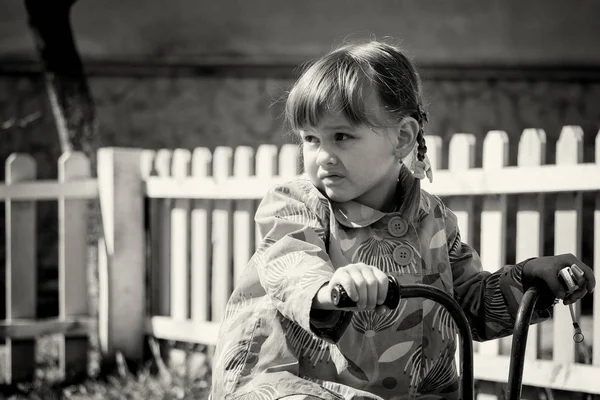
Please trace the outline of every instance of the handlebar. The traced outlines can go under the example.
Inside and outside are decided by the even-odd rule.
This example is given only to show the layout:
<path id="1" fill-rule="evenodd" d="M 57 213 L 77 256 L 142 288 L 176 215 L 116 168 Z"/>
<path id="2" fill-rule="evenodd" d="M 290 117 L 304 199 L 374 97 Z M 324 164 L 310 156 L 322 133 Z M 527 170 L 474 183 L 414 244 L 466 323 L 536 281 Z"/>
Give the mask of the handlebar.
<path id="1" fill-rule="evenodd" d="M 453 319 L 460 333 L 460 344 L 459 351 L 461 362 L 460 370 L 462 379 L 461 392 L 461 398 L 466 400 L 474 399 L 473 342 L 471 328 L 466 315 L 454 298 L 444 291 L 433 286 L 421 284 L 413 284 L 399 285 L 395 277 L 389 276 L 388 293 L 384 304 L 392 309 L 397 307 L 401 298 L 424 298 L 435 301 L 445 307 Z M 535 305 L 539 296 L 538 290 L 534 286 L 525 292 L 517 313 L 513 334 L 507 396 L 509 400 L 520 399 L 526 345 L 528 332 Z M 332 289 L 331 299 L 333 304 L 339 308 L 353 307 L 357 304 L 351 300 L 342 286 L 338 285 Z"/>
<path id="2" fill-rule="evenodd" d="M 473 342 L 471 330 L 469 323 L 465 314 L 458 303 L 444 291 L 433 286 L 421 284 L 415 284 L 399 285 L 395 277 L 389 276 L 388 295 L 384 304 L 390 308 L 396 308 L 399 302 L 400 298 L 414 298 L 418 297 L 425 298 L 435 301 L 443 306 L 447 309 L 457 326 L 460 333 L 460 357 L 462 361 L 460 368 L 462 380 L 461 391 L 461 399 L 474 399 L 473 349 Z M 332 291 L 332 303 L 338 307 L 351 307 L 357 305 L 348 296 L 344 289 L 341 285 L 337 285 Z"/>
<path id="3" fill-rule="evenodd" d="M 526 347 L 529 328 L 534 309 L 540 293 L 536 287 L 530 287 L 524 294 L 516 316 L 511 349 L 511 356 L 508 381 L 507 397 L 509 400 L 521 398 L 522 380 Z"/>

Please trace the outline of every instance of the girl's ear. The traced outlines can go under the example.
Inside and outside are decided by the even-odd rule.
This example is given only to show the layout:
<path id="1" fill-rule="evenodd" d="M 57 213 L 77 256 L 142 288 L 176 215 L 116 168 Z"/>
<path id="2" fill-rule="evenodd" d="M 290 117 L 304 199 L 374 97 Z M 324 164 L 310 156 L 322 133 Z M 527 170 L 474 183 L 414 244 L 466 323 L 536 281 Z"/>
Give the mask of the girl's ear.
<path id="1" fill-rule="evenodd" d="M 412 117 L 405 117 L 396 128 L 396 134 L 397 138 L 394 153 L 399 159 L 404 159 L 414 148 L 415 144 L 420 128 L 419 123 Z"/>

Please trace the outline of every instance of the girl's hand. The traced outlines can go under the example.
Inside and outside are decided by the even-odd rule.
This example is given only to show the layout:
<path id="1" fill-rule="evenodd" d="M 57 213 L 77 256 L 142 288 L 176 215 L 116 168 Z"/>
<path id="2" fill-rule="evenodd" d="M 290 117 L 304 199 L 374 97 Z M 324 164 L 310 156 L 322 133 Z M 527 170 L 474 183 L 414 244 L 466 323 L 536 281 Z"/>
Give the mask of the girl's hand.
<path id="1" fill-rule="evenodd" d="M 362 263 L 356 263 L 347 265 L 336 270 L 329 283 L 320 290 L 319 297 L 323 299 L 326 295 L 330 300 L 332 289 L 337 285 L 343 286 L 351 300 L 357 303 L 356 307 L 348 310 L 362 311 L 365 310 L 376 310 L 377 312 L 384 313 L 390 309 L 386 306 L 381 305 L 385 302 L 389 283 L 387 275 L 382 271 L 375 267 Z M 331 308 L 336 308 L 332 305 Z"/>
<path id="2" fill-rule="evenodd" d="M 545 282 L 548 287 L 556 298 L 563 299 L 563 304 L 568 305 L 574 303 L 583 297 L 589 292 L 593 292 L 595 285 L 595 278 L 592 269 L 582 262 L 572 254 L 563 254 L 555 256 L 543 257 L 530 260 L 523 267 L 523 276 L 533 281 L 538 280 Z M 588 282 L 582 283 L 580 287 L 572 293 L 566 298 L 566 290 L 558 273 L 560 270 L 575 264 L 583 271 L 584 275 L 583 280 Z"/>

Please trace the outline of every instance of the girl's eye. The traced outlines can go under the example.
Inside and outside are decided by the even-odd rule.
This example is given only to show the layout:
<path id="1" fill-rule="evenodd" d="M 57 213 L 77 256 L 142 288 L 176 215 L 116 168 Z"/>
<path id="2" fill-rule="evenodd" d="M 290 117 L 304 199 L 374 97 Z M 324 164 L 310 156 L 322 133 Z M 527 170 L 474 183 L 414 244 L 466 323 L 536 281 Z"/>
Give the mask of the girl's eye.
<path id="1" fill-rule="evenodd" d="M 310 135 L 306 135 L 304 136 L 303 137 L 303 141 L 306 143 L 314 143 L 318 142 L 318 139 L 314 136 Z"/>
<path id="2" fill-rule="evenodd" d="M 352 138 L 353 137 L 345 133 L 344 133 L 339 132 L 335 134 L 335 140 L 338 141 L 342 141 L 347 140 Z"/>

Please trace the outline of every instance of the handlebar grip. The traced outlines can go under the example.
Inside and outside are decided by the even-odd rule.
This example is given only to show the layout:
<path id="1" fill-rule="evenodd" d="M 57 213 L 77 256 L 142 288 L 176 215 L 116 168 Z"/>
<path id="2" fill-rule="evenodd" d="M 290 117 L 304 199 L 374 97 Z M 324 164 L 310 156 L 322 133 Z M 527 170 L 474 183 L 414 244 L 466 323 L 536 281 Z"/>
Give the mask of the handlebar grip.
<path id="1" fill-rule="evenodd" d="M 334 306 L 338 308 L 349 308 L 357 306 L 355 301 L 351 300 L 343 286 L 339 284 L 332 289 L 331 296 L 331 300 Z M 388 289 L 386 298 L 383 304 L 389 308 L 394 309 L 398 306 L 400 298 L 400 288 L 396 279 L 392 276 L 388 276 Z"/>

